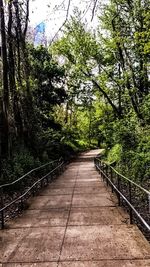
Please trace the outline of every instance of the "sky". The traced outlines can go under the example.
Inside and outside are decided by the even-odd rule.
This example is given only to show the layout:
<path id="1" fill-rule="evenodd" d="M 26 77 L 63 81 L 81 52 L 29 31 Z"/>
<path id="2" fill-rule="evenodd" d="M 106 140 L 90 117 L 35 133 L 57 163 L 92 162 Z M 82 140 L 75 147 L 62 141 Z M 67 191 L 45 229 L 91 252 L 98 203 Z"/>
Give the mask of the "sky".
<path id="1" fill-rule="evenodd" d="M 62 25 L 66 18 L 68 3 L 69 0 L 42 0 L 44 1 L 38 0 L 30 0 L 30 25 L 34 27 L 40 23 L 44 21 L 46 25 L 46 34 L 48 37 L 48 39 L 53 39 L 53 38 L 59 29 Z M 73 14 L 74 7 L 78 7 L 81 12 L 82 12 L 84 21 L 86 19 L 87 19 L 87 23 L 91 26 L 95 27 L 96 24 L 97 26 L 97 19 L 95 15 L 91 23 L 93 4 L 94 0 L 71 0 L 70 3 L 69 15 L 68 17 Z M 103 0 L 103 2 L 107 3 L 107 0 Z M 90 5 L 91 2 L 91 7 Z"/>

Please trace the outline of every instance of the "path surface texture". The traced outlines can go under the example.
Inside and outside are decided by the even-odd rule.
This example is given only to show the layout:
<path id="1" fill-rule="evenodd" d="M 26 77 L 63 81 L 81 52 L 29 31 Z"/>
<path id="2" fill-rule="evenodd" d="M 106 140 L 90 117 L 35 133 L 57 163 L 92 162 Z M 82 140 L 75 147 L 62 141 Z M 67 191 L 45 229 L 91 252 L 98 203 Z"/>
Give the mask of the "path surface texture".
<path id="1" fill-rule="evenodd" d="M 129 225 L 127 215 L 117 206 L 117 202 L 100 178 L 94 167 L 93 158 L 99 151 L 91 151 L 80 156 L 77 160 L 70 164 L 64 173 L 47 187 L 37 196 L 31 199 L 31 204 L 28 209 L 18 218 L 10 222 L 7 229 L 0 231 L 0 267 L 4 266 L 11 267 L 31 267 L 106 267 L 150 267 L 150 248 L 149 244 L 135 225 Z"/>

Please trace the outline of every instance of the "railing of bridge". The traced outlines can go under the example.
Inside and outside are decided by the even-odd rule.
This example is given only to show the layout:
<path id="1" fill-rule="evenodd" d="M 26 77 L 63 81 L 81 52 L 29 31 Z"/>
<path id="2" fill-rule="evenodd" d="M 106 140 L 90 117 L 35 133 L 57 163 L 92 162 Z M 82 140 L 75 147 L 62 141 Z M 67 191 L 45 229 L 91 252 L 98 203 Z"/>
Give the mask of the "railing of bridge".
<path id="1" fill-rule="evenodd" d="M 150 239 L 150 192 L 144 188 L 128 178 L 121 174 L 111 166 L 105 162 L 100 159 L 101 158 L 97 156 L 94 160 L 96 168 L 99 172 L 101 175 L 102 179 L 106 182 L 108 186 L 110 185 L 113 193 L 114 191 L 117 195 L 119 207 L 121 205 L 122 205 L 127 208 L 128 211 L 130 215 L 130 221 L 131 225 L 134 222 L 138 224 L 138 226 L 142 226 L 142 230 L 144 231 L 146 236 Z"/>
<path id="2" fill-rule="evenodd" d="M 6 221 L 15 214 L 17 214 L 23 209 L 24 209 L 27 199 L 31 196 L 33 196 L 38 193 L 39 190 L 43 187 L 47 185 L 64 170 L 65 166 L 65 164 L 62 158 L 60 158 L 60 159 L 52 161 L 34 169 L 33 169 L 18 179 L 10 183 L 4 184 L 0 186 L 0 217 L 1 229 L 3 229 Z"/>

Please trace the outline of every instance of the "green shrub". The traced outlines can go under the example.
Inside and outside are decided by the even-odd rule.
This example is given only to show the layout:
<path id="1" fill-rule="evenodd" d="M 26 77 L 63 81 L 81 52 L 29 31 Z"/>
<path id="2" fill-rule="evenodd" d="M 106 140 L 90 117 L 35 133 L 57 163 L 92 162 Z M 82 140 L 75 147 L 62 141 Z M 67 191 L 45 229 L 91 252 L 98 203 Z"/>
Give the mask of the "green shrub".
<path id="1" fill-rule="evenodd" d="M 137 148 L 137 150 L 134 156 L 133 164 L 133 168 L 135 173 L 136 180 L 137 179 L 142 182 L 146 180 L 149 180 L 150 176 L 150 129 L 143 129 L 140 134 L 139 137 L 139 144 Z"/>
<path id="2" fill-rule="evenodd" d="M 111 148 L 107 155 L 107 162 L 110 164 L 114 163 L 112 162 L 116 162 L 118 163 L 121 159 L 122 152 L 122 148 L 121 144 L 117 144 L 113 146 L 112 149 Z"/>
<path id="3" fill-rule="evenodd" d="M 0 181 L 0 185 L 1 184 L 14 181 L 15 180 L 23 175 L 32 169 L 40 165 L 41 164 L 39 160 L 34 158 L 27 149 L 23 148 L 22 147 L 20 151 L 15 153 L 11 159 L 2 162 L 2 173 Z"/>

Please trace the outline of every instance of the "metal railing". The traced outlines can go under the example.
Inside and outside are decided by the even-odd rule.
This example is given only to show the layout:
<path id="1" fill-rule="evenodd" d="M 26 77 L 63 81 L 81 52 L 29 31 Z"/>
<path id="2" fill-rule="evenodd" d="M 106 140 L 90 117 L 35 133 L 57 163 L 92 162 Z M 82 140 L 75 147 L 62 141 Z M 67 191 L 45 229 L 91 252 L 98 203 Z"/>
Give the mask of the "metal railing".
<path id="1" fill-rule="evenodd" d="M 130 217 L 130 223 L 132 224 L 134 220 L 138 225 L 142 225 L 144 228 L 145 233 L 147 233 L 147 236 L 150 237 L 150 192 L 123 175 L 121 174 L 111 166 L 105 162 L 101 161 L 99 157 L 96 157 L 94 160 L 96 168 L 99 172 L 100 173 L 103 180 L 106 180 L 107 185 L 110 185 L 112 189 L 112 192 L 115 192 L 117 196 L 118 200 L 118 206 L 122 205 L 126 207 L 129 213 Z"/>
<path id="2" fill-rule="evenodd" d="M 31 196 L 34 196 L 42 187 L 47 185 L 58 175 L 64 170 L 65 164 L 61 157 L 59 160 L 52 161 L 41 166 L 33 169 L 18 179 L 10 183 L 4 184 L 0 186 L 0 217 L 1 229 L 3 229 L 6 221 L 9 219 L 7 218 L 13 217 L 13 213 L 17 213 L 24 208 L 26 200 Z"/>

